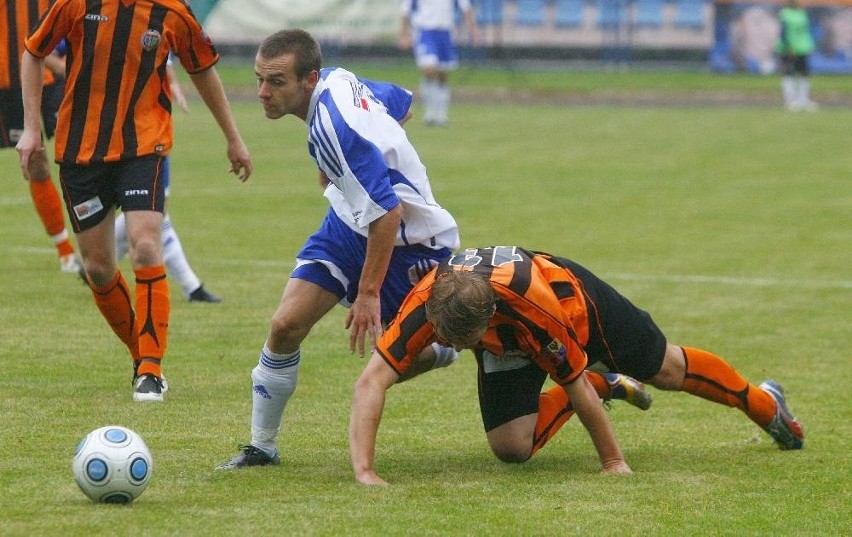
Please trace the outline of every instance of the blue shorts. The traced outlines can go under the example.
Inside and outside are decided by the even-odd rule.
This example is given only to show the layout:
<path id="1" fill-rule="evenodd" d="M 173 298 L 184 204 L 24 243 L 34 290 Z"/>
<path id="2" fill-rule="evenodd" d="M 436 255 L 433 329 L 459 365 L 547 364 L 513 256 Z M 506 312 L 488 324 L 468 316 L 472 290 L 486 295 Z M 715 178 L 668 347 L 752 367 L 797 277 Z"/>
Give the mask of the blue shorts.
<path id="1" fill-rule="evenodd" d="M 500 25 L 503 21 L 503 0 L 480 0 L 478 3 L 476 15 L 476 20 L 477 24 L 482 26 L 491 25 Z"/>
<path id="2" fill-rule="evenodd" d="M 297 256 L 297 265 L 291 274 L 292 278 L 309 281 L 336 295 L 342 305 L 348 307 L 355 301 L 362 268 L 365 260 L 367 239 L 350 229 L 330 208 L 318 231 L 309 237 Z M 388 322 L 395 316 L 404 299 L 416 283 L 431 269 L 453 253 L 449 248 L 434 250 L 421 244 L 394 247 L 388 269 L 380 294 L 382 322 Z"/>
<path id="3" fill-rule="evenodd" d="M 423 30 L 418 32 L 417 42 L 414 49 L 415 63 L 420 68 L 437 68 L 440 70 L 450 70 L 458 67 L 458 55 L 449 30 Z"/>

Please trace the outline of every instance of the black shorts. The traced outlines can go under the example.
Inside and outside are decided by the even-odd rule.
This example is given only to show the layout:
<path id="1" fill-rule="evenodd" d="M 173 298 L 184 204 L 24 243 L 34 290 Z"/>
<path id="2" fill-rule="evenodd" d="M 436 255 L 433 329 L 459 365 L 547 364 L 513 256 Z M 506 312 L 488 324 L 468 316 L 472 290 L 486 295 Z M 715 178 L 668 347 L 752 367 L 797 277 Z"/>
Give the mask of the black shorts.
<path id="1" fill-rule="evenodd" d="M 24 121 L 24 113 L 21 89 L 0 90 L 0 148 L 15 147 L 23 131 Z M 42 111 L 43 133 L 49 140 L 54 136 L 57 123 L 57 116 L 63 95 L 64 81 L 58 81 L 54 83 L 44 87 L 42 95 Z"/>
<path id="2" fill-rule="evenodd" d="M 781 60 L 781 70 L 783 75 L 788 76 L 800 75 L 801 76 L 806 77 L 810 75 L 809 61 L 808 56 L 800 55 L 782 55 Z"/>
<path id="3" fill-rule="evenodd" d="M 637 307 L 612 287 L 584 267 L 572 261 L 561 258 L 552 258 L 553 262 L 570 270 L 582 282 L 589 319 L 589 339 L 584 348 L 587 354 L 589 365 L 600 363 L 610 370 L 623 373 L 642 381 L 652 378 L 661 369 L 666 347 L 666 338 L 647 312 Z"/>
<path id="4" fill-rule="evenodd" d="M 500 371 L 486 372 L 484 365 L 485 356 L 482 350 L 476 349 L 474 353 L 478 367 L 478 390 L 481 415 L 485 431 L 487 432 L 516 418 L 538 412 L 540 391 L 548 374 L 534 363 L 513 369 Z"/>
<path id="5" fill-rule="evenodd" d="M 139 210 L 164 212 L 165 194 L 164 176 L 165 172 L 164 162 L 166 157 L 159 155 L 150 155 L 129 160 L 116 162 L 85 165 L 60 163 L 60 181 L 74 232 L 80 232 L 93 227 L 102 221 L 115 207 L 120 207 L 124 212 Z"/>
<path id="6" fill-rule="evenodd" d="M 647 312 L 637 307 L 608 284 L 580 265 L 563 258 L 552 258 L 551 262 L 569 269 L 582 282 L 589 318 L 589 340 L 583 348 L 587 355 L 589 366 L 599 363 L 609 370 L 623 373 L 642 381 L 649 379 L 658 373 L 662 365 L 667 343 L 664 335 Z M 538 412 L 539 395 L 547 374 L 534 363 L 514 369 L 487 373 L 483 366 L 484 360 L 482 351 L 476 350 L 475 354 L 479 369 L 479 394 L 481 414 L 486 431 L 519 417 Z"/>

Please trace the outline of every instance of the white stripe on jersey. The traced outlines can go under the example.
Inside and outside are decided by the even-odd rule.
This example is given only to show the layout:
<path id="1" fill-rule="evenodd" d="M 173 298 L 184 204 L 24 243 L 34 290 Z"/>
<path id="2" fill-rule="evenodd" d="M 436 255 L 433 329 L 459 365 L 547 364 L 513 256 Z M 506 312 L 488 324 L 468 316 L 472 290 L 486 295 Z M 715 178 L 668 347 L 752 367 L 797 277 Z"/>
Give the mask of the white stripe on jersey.
<path id="1" fill-rule="evenodd" d="M 402 127 L 389 113 L 383 102 L 371 91 L 370 82 L 358 80 L 354 74 L 339 68 L 322 69 L 321 78 L 311 98 L 311 107 L 307 118 L 309 152 L 331 182 L 324 193 L 337 215 L 356 232 L 366 237 L 369 224 L 400 203 L 403 207 L 403 222 L 396 241 L 396 245 L 421 244 L 435 249 L 445 247 L 455 250 L 459 245 L 457 224 L 451 215 L 435 201 L 424 166 Z M 408 94 L 403 88 L 382 86 L 383 96 L 391 100 Z"/>

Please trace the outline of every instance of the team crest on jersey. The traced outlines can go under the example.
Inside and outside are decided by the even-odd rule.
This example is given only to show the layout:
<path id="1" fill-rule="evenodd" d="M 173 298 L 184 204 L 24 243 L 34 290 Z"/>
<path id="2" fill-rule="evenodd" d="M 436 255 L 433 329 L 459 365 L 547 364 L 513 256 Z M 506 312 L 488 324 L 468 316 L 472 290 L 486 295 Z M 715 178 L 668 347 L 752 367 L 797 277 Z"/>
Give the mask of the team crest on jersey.
<path id="1" fill-rule="evenodd" d="M 567 350 L 565 346 L 562 342 L 557 339 L 553 339 L 546 347 L 546 352 L 551 355 L 554 359 L 554 363 L 564 363 L 566 359 L 567 354 Z"/>
<path id="2" fill-rule="evenodd" d="M 141 40 L 141 43 L 144 50 L 149 51 L 156 49 L 159 45 L 161 41 L 161 35 L 159 31 L 151 29 L 146 31 Z"/>

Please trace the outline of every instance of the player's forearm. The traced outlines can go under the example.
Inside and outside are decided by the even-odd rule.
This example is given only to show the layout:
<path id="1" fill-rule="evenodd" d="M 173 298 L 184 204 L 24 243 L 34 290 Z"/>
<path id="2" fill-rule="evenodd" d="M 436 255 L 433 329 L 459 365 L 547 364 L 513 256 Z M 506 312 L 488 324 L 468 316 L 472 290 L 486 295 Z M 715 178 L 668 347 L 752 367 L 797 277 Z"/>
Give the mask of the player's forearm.
<path id="1" fill-rule="evenodd" d="M 604 471 L 609 471 L 610 469 L 624 467 L 629 471 L 609 420 L 595 392 L 583 374 L 577 380 L 565 386 L 567 392 L 577 415 L 588 432 L 598 454 Z"/>
<path id="2" fill-rule="evenodd" d="M 367 295 L 378 296 L 384 280 L 399 230 L 402 216 L 402 205 L 396 207 L 378 219 L 370 223 L 369 227 L 365 260 L 359 284 L 358 293 Z"/>
<path id="3" fill-rule="evenodd" d="M 24 110 L 24 129 L 41 133 L 41 114 L 42 94 L 44 83 L 44 60 L 36 57 L 27 51 L 24 51 L 21 62 L 21 82 Z"/>
<path id="4" fill-rule="evenodd" d="M 385 401 L 385 392 L 396 377 L 391 371 L 385 371 L 388 367 L 374 354 L 364 371 L 356 383 L 353 396 L 349 430 L 350 452 L 351 461 L 356 480 L 360 483 L 367 484 L 378 484 L 382 481 L 375 472 L 374 463 L 376 439 Z"/>
<path id="5" fill-rule="evenodd" d="M 229 143 L 242 143 L 242 139 L 232 115 L 229 104 L 216 69 L 212 67 L 199 73 L 191 74 L 190 77 L 199 94 L 213 116 Z"/>

